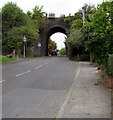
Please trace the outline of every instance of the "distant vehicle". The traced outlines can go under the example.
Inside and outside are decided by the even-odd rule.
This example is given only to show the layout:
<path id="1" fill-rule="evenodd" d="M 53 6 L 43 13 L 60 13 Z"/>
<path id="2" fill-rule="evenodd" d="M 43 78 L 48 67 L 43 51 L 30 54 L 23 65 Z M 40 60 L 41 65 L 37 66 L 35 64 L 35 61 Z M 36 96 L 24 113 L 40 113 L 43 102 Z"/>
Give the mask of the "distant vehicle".
<path id="1" fill-rule="evenodd" d="M 51 52 L 51 56 L 55 56 L 53 55 L 57 56 L 57 52 L 58 51 L 54 50 Z"/>

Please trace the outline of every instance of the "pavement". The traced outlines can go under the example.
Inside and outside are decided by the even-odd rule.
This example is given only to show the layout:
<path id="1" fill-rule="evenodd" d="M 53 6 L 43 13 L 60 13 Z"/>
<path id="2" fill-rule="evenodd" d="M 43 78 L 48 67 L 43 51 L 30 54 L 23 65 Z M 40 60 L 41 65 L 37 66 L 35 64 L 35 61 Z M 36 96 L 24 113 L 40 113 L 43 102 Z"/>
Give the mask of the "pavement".
<path id="1" fill-rule="evenodd" d="M 100 118 L 98 119 L 104 118 L 107 120 L 107 118 L 111 118 L 111 91 L 102 84 L 96 85 L 95 84 L 99 79 L 98 71 L 96 67 L 92 67 L 89 62 L 77 62 L 71 61 L 66 57 L 45 57 L 43 58 L 33 59 L 3 66 L 3 78 L 4 82 L 2 84 L 2 101 L 3 115 L 2 113 L 3 118 L 90 118 Z"/>
<path id="2" fill-rule="evenodd" d="M 111 91 L 102 84 L 96 85 L 94 84 L 98 81 L 100 81 L 98 72 L 96 67 L 92 67 L 89 62 L 80 62 L 79 65 L 78 75 L 76 76 L 74 81 L 72 87 L 71 91 L 70 96 L 67 101 L 67 103 L 64 107 L 61 115 L 60 113 L 58 117 L 67 118 L 102 118 L 111 118 Z"/>

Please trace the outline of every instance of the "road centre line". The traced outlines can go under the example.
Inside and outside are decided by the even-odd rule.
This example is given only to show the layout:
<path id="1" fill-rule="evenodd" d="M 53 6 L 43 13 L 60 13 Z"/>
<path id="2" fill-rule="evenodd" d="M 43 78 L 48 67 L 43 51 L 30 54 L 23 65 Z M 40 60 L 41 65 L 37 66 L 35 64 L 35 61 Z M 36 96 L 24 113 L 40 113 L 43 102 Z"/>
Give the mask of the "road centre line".
<path id="1" fill-rule="evenodd" d="M 43 67 L 43 65 L 41 65 L 35 68 L 36 69 Z"/>
<path id="2" fill-rule="evenodd" d="M 21 76 L 27 73 L 31 72 L 31 70 L 28 70 L 28 71 L 21 73 L 15 76 L 17 77 Z M 35 69 L 39 69 L 39 68 L 43 67 L 43 66 L 48 64 L 48 62 L 47 62 L 43 65 L 41 65 L 37 67 L 35 67 Z"/>
<path id="3" fill-rule="evenodd" d="M 21 73 L 15 76 L 18 77 L 20 76 L 28 73 L 32 71 L 30 70 L 27 71 L 22 73 Z"/>

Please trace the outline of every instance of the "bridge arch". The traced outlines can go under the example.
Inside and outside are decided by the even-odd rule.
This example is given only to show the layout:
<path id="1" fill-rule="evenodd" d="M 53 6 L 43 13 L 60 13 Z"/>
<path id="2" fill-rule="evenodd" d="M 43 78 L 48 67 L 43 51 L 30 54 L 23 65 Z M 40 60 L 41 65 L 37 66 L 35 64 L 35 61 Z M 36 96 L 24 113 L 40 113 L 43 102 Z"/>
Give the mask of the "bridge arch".
<path id="1" fill-rule="evenodd" d="M 68 26 L 64 21 L 60 20 L 58 18 L 56 19 L 51 20 L 51 22 L 47 25 L 45 29 L 41 30 L 39 34 L 40 36 L 39 35 L 39 40 L 37 42 L 35 46 L 35 52 L 33 53 L 44 56 L 48 56 L 48 44 L 50 36 L 54 34 L 55 33 L 59 32 L 65 34 L 67 37 L 68 33 Z M 37 46 L 38 42 L 40 42 L 42 46 L 40 47 L 42 48 L 38 48 Z"/>
<path id="2" fill-rule="evenodd" d="M 46 37 L 47 44 L 46 45 L 45 54 L 47 57 L 48 53 L 48 44 L 50 36 L 51 36 L 55 33 L 59 32 L 64 34 L 67 35 L 67 31 L 64 27 L 58 26 L 54 26 L 53 28 L 49 29 Z"/>

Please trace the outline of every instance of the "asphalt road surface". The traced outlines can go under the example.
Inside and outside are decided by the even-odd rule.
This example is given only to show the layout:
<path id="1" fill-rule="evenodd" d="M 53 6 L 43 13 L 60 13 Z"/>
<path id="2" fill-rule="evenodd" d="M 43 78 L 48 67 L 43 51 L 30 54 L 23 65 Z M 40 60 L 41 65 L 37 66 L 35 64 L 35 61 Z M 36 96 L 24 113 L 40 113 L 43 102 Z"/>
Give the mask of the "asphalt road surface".
<path id="1" fill-rule="evenodd" d="M 59 111 L 66 97 L 70 90 L 78 70 L 78 63 L 71 61 L 66 57 L 45 57 L 41 58 L 37 58 L 13 64 L 4 65 L 3 67 L 2 84 L 2 94 L 3 92 L 2 101 L 2 109 L 3 113 L 2 114 L 3 118 L 53 118 L 57 117 Z"/>

